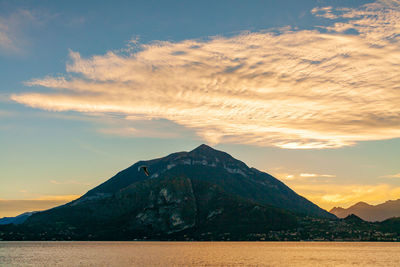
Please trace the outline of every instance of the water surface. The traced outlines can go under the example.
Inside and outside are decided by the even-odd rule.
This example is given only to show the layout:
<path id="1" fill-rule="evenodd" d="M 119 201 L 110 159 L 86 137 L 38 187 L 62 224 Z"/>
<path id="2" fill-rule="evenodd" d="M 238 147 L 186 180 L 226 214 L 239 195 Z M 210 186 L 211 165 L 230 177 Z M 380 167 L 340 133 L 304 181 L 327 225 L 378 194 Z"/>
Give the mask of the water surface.
<path id="1" fill-rule="evenodd" d="M 400 243 L 312 242 L 0 242 L 0 266 L 400 266 Z"/>

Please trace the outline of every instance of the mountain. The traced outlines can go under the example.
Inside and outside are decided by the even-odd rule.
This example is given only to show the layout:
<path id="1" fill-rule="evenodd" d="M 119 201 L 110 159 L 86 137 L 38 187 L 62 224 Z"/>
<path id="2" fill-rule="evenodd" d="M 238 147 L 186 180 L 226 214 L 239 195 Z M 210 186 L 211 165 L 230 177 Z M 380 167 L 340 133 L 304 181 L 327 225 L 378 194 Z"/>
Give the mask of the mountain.
<path id="1" fill-rule="evenodd" d="M 21 214 L 15 217 L 4 217 L 0 219 L 0 225 L 13 224 L 17 225 L 20 224 L 24 223 L 27 219 L 29 217 L 35 213 L 37 212 L 27 212 L 22 214 Z"/>
<path id="2" fill-rule="evenodd" d="M 167 175 L 185 175 L 193 179 L 198 179 L 212 183 L 222 187 L 228 193 L 238 195 L 244 198 L 263 204 L 270 205 L 300 214 L 321 217 L 336 218 L 334 216 L 296 193 L 280 181 L 267 173 L 258 170 L 254 168 L 250 168 L 244 163 L 234 158 L 230 155 L 224 152 L 216 150 L 204 144 L 189 152 L 182 152 L 174 153 L 162 158 L 146 161 L 140 161 L 128 168 L 122 171 L 107 181 L 91 190 L 86 194 L 76 201 L 78 203 L 93 199 L 98 199 L 112 195 L 120 190 L 133 183 L 143 181 L 147 179 L 146 175 L 139 168 L 144 165 L 147 166 L 150 172 L 150 179 L 158 178 Z"/>
<path id="3" fill-rule="evenodd" d="M 389 218 L 396 217 L 400 217 L 400 199 L 396 200 L 389 200 L 384 203 L 376 205 L 371 205 L 364 202 L 359 202 L 352 206 L 346 209 L 339 207 L 334 207 L 330 212 L 340 218 L 343 218 L 351 214 L 354 214 L 367 221 L 383 221 Z"/>
<path id="4" fill-rule="evenodd" d="M 22 225 L 33 239 L 60 239 L 131 240 L 136 238 L 167 239 L 175 238 L 180 239 L 186 236 L 199 240 L 208 235 L 208 239 L 221 238 L 222 234 L 238 240 L 247 233 L 296 229 L 298 216 L 308 216 L 324 218 L 336 218 L 336 217 L 297 194 L 273 176 L 253 168 L 225 153 L 204 145 L 202 145 L 191 151 L 174 153 L 162 158 L 137 162 L 100 185 L 94 188 L 78 199 L 59 207 L 34 214 Z M 149 176 L 143 170 L 143 166 L 147 167 Z"/>

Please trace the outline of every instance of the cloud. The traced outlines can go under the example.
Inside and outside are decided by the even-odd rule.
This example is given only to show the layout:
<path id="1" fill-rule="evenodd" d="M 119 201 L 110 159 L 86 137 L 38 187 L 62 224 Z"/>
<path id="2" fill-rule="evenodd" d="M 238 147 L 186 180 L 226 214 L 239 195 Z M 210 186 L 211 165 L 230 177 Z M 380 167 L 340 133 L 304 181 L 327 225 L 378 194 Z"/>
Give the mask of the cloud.
<path id="1" fill-rule="evenodd" d="M 17 12 L 12 14 L 7 17 L 0 17 L 0 49 L 7 51 L 15 52 L 19 50 L 18 45 L 17 28 L 18 29 L 20 24 L 20 20 L 23 16 L 23 13 L 28 14 L 28 18 L 32 16 L 29 16 L 29 11 L 23 11 L 21 10 Z"/>
<path id="2" fill-rule="evenodd" d="M 381 178 L 400 178 L 400 173 L 396 173 L 398 174 L 389 175 L 381 176 Z"/>
<path id="3" fill-rule="evenodd" d="M 13 42 L 11 39 L 10 34 L 9 34 L 7 25 L 4 24 L 0 22 L 0 47 L 4 49 L 9 49 L 14 50 L 14 47 Z"/>
<path id="4" fill-rule="evenodd" d="M 30 80 L 26 85 L 52 88 L 52 92 L 36 92 L 11 95 L 12 100 L 28 106 L 58 112 L 71 110 L 86 113 L 117 113 L 128 118 L 165 119 L 193 130 L 201 137 L 210 143 L 239 143 L 295 149 L 320 149 L 350 146 L 360 141 L 400 138 L 400 77 L 399 73 L 400 51 L 399 29 L 400 11 L 395 5 L 400 1 L 391 1 L 391 4 L 381 2 L 365 5 L 357 9 L 325 9 L 339 17 L 341 21 L 319 30 L 286 30 L 278 34 L 264 31 L 242 34 L 230 37 L 215 36 L 205 40 L 185 40 L 178 43 L 159 41 L 148 44 L 135 44 L 134 49 L 127 52 L 111 52 L 83 59 L 78 52 L 70 52 L 70 61 L 66 67 L 68 74 L 58 77 L 48 77 Z M 351 28 L 359 34 L 347 34 Z"/>
<path id="5" fill-rule="evenodd" d="M 276 172 L 275 171 L 274 176 L 286 181 L 298 181 L 296 182 L 305 181 L 309 181 L 313 180 L 318 181 L 316 180 L 321 181 L 323 180 L 320 178 L 332 178 L 336 177 L 336 175 L 328 174 L 308 173 L 295 173 L 291 172 L 287 173 L 286 172 L 282 173 L 278 172 Z M 324 179 L 327 181 L 329 181 L 329 179 Z M 317 179 L 312 179 L 312 178 L 316 178 Z"/>
<path id="6" fill-rule="evenodd" d="M 285 175 L 284 178 L 284 180 L 294 180 L 295 178 L 295 176 L 293 175 Z"/>
<path id="7" fill-rule="evenodd" d="M 311 13 L 316 16 L 330 19 L 337 19 L 338 17 L 338 16 L 332 13 L 333 7 L 329 6 L 325 7 L 316 7 L 311 10 Z"/>
<path id="8" fill-rule="evenodd" d="M 27 31 L 42 25 L 52 17 L 52 15 L 36 10 L 18 9 L 13 12 L 11 12 L 5 16 L 0 16 L 0 50 L 10 53 L 22 52 L 24 47 L 27 43 Z"/>
<path id="9" fill-rule="evenodd" d="M 303 177 L 322 177 L 331 178 L 336 177 L 335 175 L 323 174 L 307 173 L 302 173 L 298 176 Z"/>
<path id="10" fill-rule="evenodd" d="M 121 127 L 119 128 L 104 128 L 97 130 L 101 133 L 115 135 L 123 137 L 137 136 L 138 130 L 132 127 Z"/>

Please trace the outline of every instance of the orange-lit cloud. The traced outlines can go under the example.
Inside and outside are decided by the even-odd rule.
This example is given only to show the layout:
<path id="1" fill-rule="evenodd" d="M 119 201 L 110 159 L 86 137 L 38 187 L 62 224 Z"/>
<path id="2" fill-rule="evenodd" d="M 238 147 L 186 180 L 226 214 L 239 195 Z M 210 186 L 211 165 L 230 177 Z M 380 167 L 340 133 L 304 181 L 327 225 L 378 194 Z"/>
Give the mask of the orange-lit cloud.
<path id="1" fill-rule="evenodd" d="M 337 175 L 327 174 L 309 173 L 305 172 L 299 173 L 292 173 L 294 172 L 288 173 L 281 173 L 278 172 L 274 173 L 274 176 L 282 180 L 289 181 L 299 181 L 297 182 L 304 181 L 312 181 L 310 180 L 317 181 L 315 180 L 324 181 L 329 181 L 329 179 L 322 179 L 325 178 L 335 178 L 336 176 Z"/>
<path id="2" fill-rule="evenodd" d="M 321 177 L 332 178 L 337 176 L 334 175 L 327 174 L 323 174 L 307 173 L 302 173 L 298 176 L 303 177 Z"/>
<path id="3" fill-rule="evenodd" d="M 53 93 L 30 93 L 11 95 L 13 100 L 32 107 L 55 111 L 71 110 L 90 113 L 116 112 L 130 118 L 154 119 L 163 118 L 192 129 L 200 136 L 211 143 L 230 142 L 295 149 L 306 148 L 334 148 L 352 145 L 359 141 L 380 140 L 400 137 L 400 77 L 399 73 L 400 51 L 400 11 L 397 5 L 399 0 L 365 5 L 358 9 L 317 9 L 312 12 L 334 19 L 339 16 L 341 20 L 322 30 L 286 30 L 278 34 L 267 32 L 246 33 L 231 37 L 215 37 L 205 40 L 188 40 L 174 43 L 161 41 L 138 46 L 137 50 L 124 53 L 111 52 L 85 59 L 77 52 L 70 52 L 71 61 L 66 68 L 69 74 L 62 77 L 48 77 L 29 81 L 27 85 L 53 88 Z M 344 34 L 349 28 L 360 34 Z M 119 134 L 121 129 L 103 130 Z"/>
<path id="4" fill-rule="evenodd" d="M 398 174 L 394 174 L 381 176 L 383 178 L 400 178 L 400 173 L 396 173 Z"/>
<path id="5" fill-rule="evenodd" d="M 322 17 L 330 19 L 337 19 L 338 17 L 337 15 L 333 14 L 333 8 L 331 6 L 327 6 L 325 7 L 316 7 L 311 10 L 311 13 L 318 17 Z"/>
<path id="6" fill-rule="evenodd" d="M 293 175 L 289 175 L 291 174 L 284 176 L 284 180 L 294 180 L 295 178 L 295 176 Z"/>

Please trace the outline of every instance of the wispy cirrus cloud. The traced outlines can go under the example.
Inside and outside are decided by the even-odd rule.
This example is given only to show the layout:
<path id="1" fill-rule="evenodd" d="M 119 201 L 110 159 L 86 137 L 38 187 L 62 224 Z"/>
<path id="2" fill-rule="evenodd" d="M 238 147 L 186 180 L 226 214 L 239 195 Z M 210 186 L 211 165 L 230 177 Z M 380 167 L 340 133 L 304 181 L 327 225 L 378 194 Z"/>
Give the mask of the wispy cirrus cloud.
<path id="1" fill-rule="evenodd" d="M 323 178 L 335 178 L 336 176 L 337 175 L 328 174 L 308 173 L 296 173 L 290 172 L 292 173 L 275 173 L 274 175 L 280 179 L 287 181 L 304 181 L 309 180 L 312 178 L 320 179 Z"/>
<path id="2" fill-rule="evenodd" d="M 359 141 L 380 140 L 400 137 L 400 77 L 399 73 L 400 51 L 399 29 L 400 19 L 399 1 L 378 2 L 355 9 L 318 9 L 313 12 L 327 12 L 341 19 L 322 30 L 286 30 L 278 34 L 267 32 L 246 33 L 231 37 L 212 37 L 206 40 L 187 40 L 173 43 L 160 41 L 149 44 L 137 45 L 137 50 L 124 53 L 111 52 L 85 59 L 77 52 L 70 52 L 71 62 L 65 67 L 69 75 L 30 80 L 26 85 L 47 87 L 56 90 L 50 93 L 30 93 L 11 95 L 12 100 L 32 107 L 54 111 L 72 110 L 87 113 L 114 112 L 128 117 L 166 119 L 191 129 L 210 143 L 230 142 L 287 148 L 335 148 L 353 145 Z M 360 34 L 344 34 L 350 28 Z"/>
<path id="3" fill-rule="evenodd" d="M 323 7 L 316 7 L 311 10 L 311 13 L 318 17 L 321 17 L 331 19 L 337 19 L 338 17 L 337 15 L 333 14 L 333 10 L 334 10 L 332 6 L 327 6 Z"/>
<path id="4" fill-rule="evenodd" d="M 22 52 L 29 41 L 28 42 L 29 31 L 35 28 L 39 27 L 43 25 L 55 15 L 39 10 L 28 9 L 20 8 L 6 14 L 2 15 L 0 13 L 0 52 L 3 51 L 7 53 L 18 53 Z"/>
<path id="5" fill-rule="evenodd" d="M 13 50 L 15 49 L 9 32 L 9 28 L 5 23 L 0 21 L 0 47 L 4 49 L 9 49 Z"/>
<path id="6" fill-rule="evenodd" d="M 336 177 L 335 175 L 325 174 L 308 173 L 300 173 L 300 175 L 298 176 L 303 177 L 322 177 L 331 178 Z"/>
<path id="7" fill-rule="evenodd" d="M 400 178 L 400 173 L 396 173 L 398 174 L 394 174 L 381 176 L 379 177 L 383 178 Z"/>
<path id="8" fill-rule="evenodd" d="M 20 50 L 22 41 L 20 37 L 21 26 L 27 22 L 37 21 L 29 10 L 20 10 L 14 12 L 7 16 L 0 16 L 0 49 L 5 51 L 12 52 L 16 52 Z"/>

